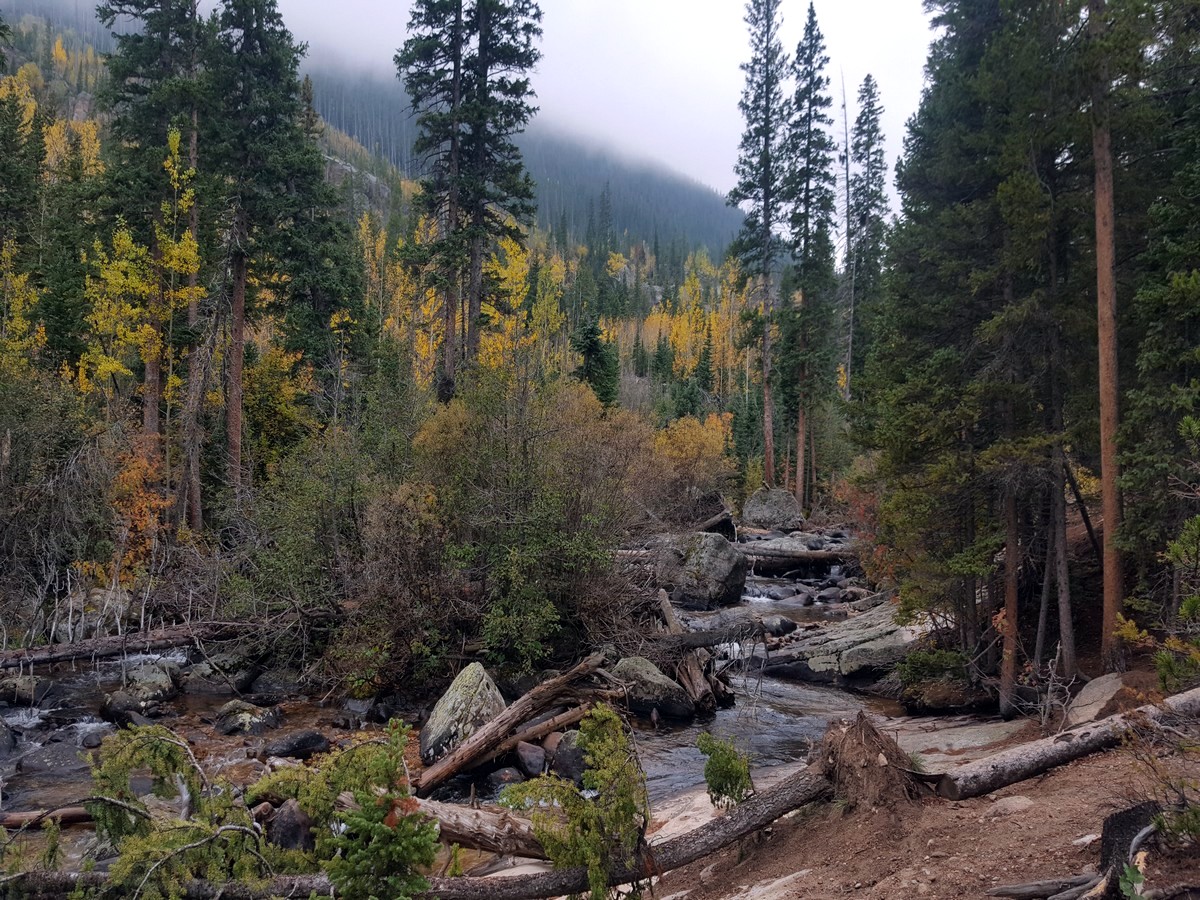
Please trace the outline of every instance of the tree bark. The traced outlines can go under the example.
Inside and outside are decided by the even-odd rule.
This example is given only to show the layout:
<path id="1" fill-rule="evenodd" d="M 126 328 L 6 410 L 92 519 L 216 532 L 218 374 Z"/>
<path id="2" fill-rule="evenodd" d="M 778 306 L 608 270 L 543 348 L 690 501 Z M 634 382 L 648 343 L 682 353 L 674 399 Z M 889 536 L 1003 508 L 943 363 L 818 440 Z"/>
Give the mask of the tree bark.
<path id="1" fill-rule="evenodd" d="M 227 406 L 226 415 L 228 472 L 229 482 L 234 492 L 235 503 L 239 501 L 242 484 L 242 427 L 245 309 L 247 273 L 247 260 L 243 251 L 236 250 L 232 262 L 232 300 L 227 390 Z"/>
<path id="2" fill-rule="evenodd" d="M 800 396 L 797 417 L 796 444 L 797 448 L 795 472 L 794 495 L 801 509 L 804 509 L 806 501 L 807 469 L 807 458 L 806 454 L 807 440 L 807 419 L 803 396 Z"/>
<path id="3" fill-rule="evenodd" d="M 1112 671 L 1118 661 L 1119 647 L 1115 632 L 1123 604 L 1123 577 L 1121 556 L 1117 541 L 1121 520 L 1117 434 L 1119 423 L 1117 318 L 1113 168 L 1110 107 L 1108 93 L 1109 71 L 1103 57 L 1098 60 L 1092 87 L 1092 130 L 1095 173 L 1095 206 L 1098 338 L 1102 508 L 1104 520 L 1103 547 L 1103 602 L 1101 654 L 1107 671 Z M 1093 41 L 1098 41 L 1105 33 L 1106 0 L 1089 0 L 1088 31 Z"/>
<path id="4" fill-rule="evenodd" d="M 1006 539 L 1005 546 L 1004 579 L 1005 590 L 1003 643 L 999 700 L 999 710 L 1002 717 L 1009 718 L 1015 713 L 1014 699 L 1018 629 L 1019 542 L 1017 506 L 1015 492 L 1010 488 L 1007 492 L 1005 500 Z"/>
<path id="5" fill-rule="evenodd" d="M 771 284 L 769 271 L 763 278 L 764 299 L 763 304 L 763 332 L 761 350 L 762 364 L 764 466 L 764 481 L 768 487 L 775 487 L 774 403 L 771 385 L 772 363 L 772 349 L 771 332 L 773 305 L 771 298 Z"/>
<path id="6" fill-rule="evenodd" d="M 694 649 L 684 653 L 675 673 L 679 682 L 694 703 L 697 713 L 702 715 L 714 712 L 717 704 L 715 695 Z M 658 596 L 660 611 L 666 625 L 668 634 L 676 636 L 684 636 L 684 629 L 678 618 L 665 590 L 659 589 Z"/>
<path id="7" fill-rule="evenodd" d="M 199 624 L 174 626 L 153 631 L 95 638 L 68 644 L 57 644 L 0 652 L 0 670 L 69 661 L 110 657 L 130 653 L 139 653 L 181 646 L 215 637 L 223 629 L 219 626 Z"/>
<path id="8" fill-rule="evenodd" d="M 1174 716 L 1200 716 L 1200 687 L 1167 699 L 1161 706 L 1147 705 L 1128 713 L 1111 716 L 1038 741 L 1021 745 L 964 765 L 942 776 L 937 787 L 938 794 L 953 801 L 983 795 L 1042 773 L 1052 768 L 1118 743 L 1125 734 L 1140 724 Z"/>
<path id="9" fill-rule="evenodd" d="M 177 485 L 174 512 L 176 530 L 183 526 L 185 519 L 192 530 L 197 533 L 203 528 L 203 518 L 200 476 L 200 453 L 202 439 L 200 421 L 204 398 L 207 392 L 219 328 L 218 321 L 210 322 L 205 340 L 195 345 L 190 354 L 188 362 L 187 391 L 181 419 L 181 436 L 184 476 Z"/>
<path id="10" fill-rule="evenodd" d="M 513 729 L 539 714 L 568 691 L 576 681 L 596 671 L 603 665 L 604 657 L 600 654 L 593 654 L 564 674 L 539 685 L 517 700 L 498 716 L 485 724 L 460 745 L 420 774 L 414 782 L 414 794 L 425 797 L 437 786 L 461 771 L 484 761 L 508 736 Z"/>

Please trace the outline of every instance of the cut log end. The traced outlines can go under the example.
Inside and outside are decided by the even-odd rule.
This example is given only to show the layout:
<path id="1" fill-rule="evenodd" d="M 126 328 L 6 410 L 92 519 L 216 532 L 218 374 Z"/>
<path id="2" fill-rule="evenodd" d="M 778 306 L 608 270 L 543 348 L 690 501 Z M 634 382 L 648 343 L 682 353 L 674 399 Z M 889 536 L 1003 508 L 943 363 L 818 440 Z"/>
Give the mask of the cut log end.
<path id="1" fill-rule="evenodd" d="M 832 725 L 815 752 L 813 771 L 828 778 L 833 785 L 835 796 L 852 806 L 891 807 L 906 804 L 929 791 L 921 780 L 909 772 L 911 761 L 891 737 L 880 731 L 864 713 L 860 712 L 853 724 L 844 728 Z"/>

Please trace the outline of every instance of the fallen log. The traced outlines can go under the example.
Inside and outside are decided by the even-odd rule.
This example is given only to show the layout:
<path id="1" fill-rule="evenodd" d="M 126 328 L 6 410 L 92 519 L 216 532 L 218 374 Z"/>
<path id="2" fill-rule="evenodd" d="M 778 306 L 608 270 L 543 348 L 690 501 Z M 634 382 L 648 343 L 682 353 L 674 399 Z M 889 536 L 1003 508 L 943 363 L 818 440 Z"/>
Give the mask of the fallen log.
<path id="1" fill-rule="evenodd" d="M 460 772 L 488 759 L 490 754 L 508 738 L 511 731 L 543 712 L 571 688 L 575 682 L 597 671 L 604 662 L 603 654 L 593 654 L 564 674 L 539 685 L 515 701 L 502 713 L 481 727 L 456 748 L 419 774 L 414 783 L 414 794 L 425 797 L 436 787 Z"/>
<path id="2" fill-rule="evenodd" d="M 189 624 L 129 634 L 94 638 L 66 644 L 55 644 L 0 652 L 0 670 L 84 659 L 106 658 L 131 653 L 141 653 L 177 647 L 215 638 L 223 629 L 221 625 Z"/>
<path id="3" fill-rule="evenodd" d="M 1115 715 L 1065 731 L 1053 736 L 1007 749 L 991 756 L 964 765 L 941 776 L 937 788 L 938 795 L 948 799 L 959 800 L 983 795 L 1042 773 L 1049 769 L 1117 744 L 1123 736 L 1143 723 L 1154 723 L 1162 719 L 1177 715 L 1194 717 L 1200 715 L 1200 687 L 1167 699 L 1162 705 L 1146 705 L 1128 713 Z"/>
<path id="4" fill-rule="evenodd" d="M 554 732 L 568 727 L 584 719 L 592 704 L 588 702 L 567 711 L 528 728 L 503 741 L 483 762 L 489 761 L 515 749 L 520 742 L 532 743 Z"/>
<path id="5" fill-rule="evenodd" d="M 65 826 L 90 823 L 93 819 L 92 815 L 84 806 L 69 806 L 58 809 L 0 813 L 0 830 L 40 829 L 45 823 L 52 821 L 58 825 Z"/>
<path id="6" fill-rule="evenodd" d="M 998 886 L 987 891 L 988 896 L 1007 898 L 1011 900 L 1041 900 L 1064 891 L 1091 884 L 1098 876 L 1086 874 L 1067 878 L 1050 879 L 1028 883 Z"/>

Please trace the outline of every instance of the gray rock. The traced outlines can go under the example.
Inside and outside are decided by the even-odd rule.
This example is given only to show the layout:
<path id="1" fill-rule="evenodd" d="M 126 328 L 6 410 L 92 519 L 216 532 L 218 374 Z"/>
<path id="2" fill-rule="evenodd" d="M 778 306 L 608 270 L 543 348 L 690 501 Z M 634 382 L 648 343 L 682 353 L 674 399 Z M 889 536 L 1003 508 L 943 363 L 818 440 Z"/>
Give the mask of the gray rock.
<path id="1" fill-rule="evenodd" d="M 799 543 L 806 549 L 812 551 L 825 549 L 827 545 L 827 541 L 825 537 L 819 534 L 801 531 L 794 531 L 788 534 L 788 539 Z"/>
<path id="2" fill-rule="evenodd" d="M 511 767 L 507 767 L 494 771 L 488 775 L 486 781 L 488 786 L 492 791 L 497 792 L 509 785 L 516 784 L 526 781 L 525 777 L 518 769 Z"/>
<path id="3" fill-rule="evenodd" d="M 669 590 L 672 601 L 686 607 L 706 609 L 735 605 L 740 602 L 746 579 L 746 561 L 742 554 L 721 535 L 709 533 L 700 533 L 660 539 L 655 549 L 654 575 L 658 585 Z"/>
<path id="4" fill-rule="evenodd" d="M 147 703 L 135 697 L 129 692 L 125 690 L 119 690 L 106 695 L 100 711 L 101 717 L 105 720 L 119 727 L 140 726 L 149 722 L 145 717 L 147 712 L 152 711 L 154 704 Z"/>
<path id="5" fill-rule="evenodd" d="M 278 736 L 265 745 L 264 754 L 270 757 L 282 757 L 306 760 L 316 754 L 328 752 L 331 746 L 330 741 L 322 734 L 314 729 L 301 729 Z"/>
<path id="6" fill-rule="evenodd" d="M 1013 815 L 1026 811 L 1034 806 L 1034 801 L 1025 796 L 1017 795 L 999 799 L 988 809 L 986 814 L 991 817 L 999 817 Z"/>
<path id="7" fill-rule="evenodd" d="M 140 703 L 158 702 L 169 699 L 177 693 L 174 675 L 178 670 L 173 664 L 165 664 L 161 662 L 156 662 L 139 665 L 127 673 L 125 692 Z"/>
<path id="8" fill-rule="evenodd" d="M 582 749 L 578 745 L 580 734 L 579 730 L 572 730 L 563 734 L 556 747 L 551 767 L 552 771 L 561 778 L 572 781 L 578 785 L 581 784 L 585 768 L 585 761 Z"/>
<path id="9" fill-rule="evenodd" d="M 826 587 L 816 594 L 816 600 L 822 602 L 840 602 L 843 598 L 843 592 L 841 588 L 835 587 Z"/>
<path id="10" fill-rule="evenodd" d="M 1111 673 L 1089 681 L 1072 702 L 1067 713 L 1066 724 L 1068 728 L 1096 720 L 1104 708 L 1124 686 L 1121 673 Z"/>
<path id="11" fill-rule="evenodd" d="M 310 851 L 316 847 L 312 820 L 295 799 L 288 799 L 268 818 L 266 832 L 268 842 L 283 849 Z"/>
<path id="12" fill-rule="evenodd" d="M 20 758 L 17 763 L 17 771 L 22 774 L 79 774 L 88 770 L 89 764 L 85 755 L 71 743 L 62 742 L 50 744 L 35 749 Z"/>
<path id="13" fill-rule="evenodd" d="M 53 686 L 52 681 L 31 675 L 11 676 L 0 679 L 0 700 L 19 706 L 35 706 L 49 694 Z"/>
<path id="14" fill-rule="evenodd" d="M 300 674 L 294 670 L 278 668 L 263 671 L 253 681 L 249 692 L 260 695 L 268 695 L 281 698 L 295 696 L 303 693 L 304 687 Z"/>
<path id="15" fill-rule="evenodd" d="M 778 637 L 788 634 L 796 630 L 798 626 L 796 622 L 782 615 L 770 615 L 762 618 L 761 623 L 764 631 L 773 636 Z"/>
<path id="16" fill-rule="evenodd" d="M 228 702 L 217 711 L 213 726 L 221 733 L 226 735 L 239 734 L 247 734 L 258 735 L 277 726 L 281 720 L 279 709 L 259 707 L 245 701 L 236 699 Z"/>
<path id="17" fill-rule="evenodd" d="M 520 770 L 528 777 L 536 777 L 541 775 L 544 770 L 546 761 L 546 750 L 534 744 L 522 741 L 516 746 L 516 753 Z"/>
<path id="18" fill-rule="evenodd" d="M 650 661 L 641 657 L 625 657 L 613 668 L 612 674 L 625 683 L 629 706 L 636 713 L 650 716 L 656 709 L 659 715 L 671 718 L 691 718 L 695 712 L 694 703 L 679 684 L 665 675 Z"/>
<path id="19" fill-rule="evenodd" d="M 17 743 L 17 739 L 16 735 L 10 727 L 2 720 L 0 720 L 0 760 L 8 758 L 15 750 Z"/>
<path id="20" fill-rule="evenodd" d="M 457 676 L 435 706 L 420 734 L 420 753 L 427 765 L 455 747 L 472 734 L 481 726 L 503 712 L 506 705 L 496 685 L 480 663 L 472 663 Z"/>
<path id="21" fill-rule="evenodd" d="M 248 692 L 255 679 L 256 671 L 247 657 L 234 653 L 215 654 L 193 665 L 182 677 L 182 691 L 191 694 L 222 694 L 236 692 Z"/>
<path id="22" fill-rule="evenodd" d="M 743 506 L 742 519 L 744 524 L 759 528 L 788 530 L 803 527 L 804 518 L 798 502 L 791 492 L 777 488 L 762 488 L 749 497 Z"/>

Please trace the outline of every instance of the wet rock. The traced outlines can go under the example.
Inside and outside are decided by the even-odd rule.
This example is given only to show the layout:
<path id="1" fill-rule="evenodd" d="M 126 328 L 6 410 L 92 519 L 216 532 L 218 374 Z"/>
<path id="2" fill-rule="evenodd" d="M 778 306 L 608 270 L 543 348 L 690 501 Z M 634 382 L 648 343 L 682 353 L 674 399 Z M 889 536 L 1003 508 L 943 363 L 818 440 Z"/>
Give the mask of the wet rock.
<path id="1" fill-rule="evenodd" d="M 827 587 L 817 593 L 815 599 L 820 602 L 829 603 L 840 602 L 843 597 L 843 592 L 841 588 L 835 587 Z"/>
<path id="2" fill-rule="evenodd" d="M 1071 703 L 1066 716 L 1066 727 L 1070 728 L 1097 719 L 1104 708 L 1124 686 L 1121 673 L 1111 673 L 1089 681 Z"/>
<path id="3" fill-rule="evenodd" d="M 279 736 L 267 743 L 264 748 L 264 753 L 270 757 L 284 757 L 305 760 L 317 754 L 328 752 L 331 746 L 330 741 L 322 734 L 314 729 L 302 729 Z"/>
<path id="4" fill-rule="evenodd" d="M 654 549 L 654 577 L 660 586 L 669 590 L 672 601 L 682 606 L 699 609 L 711 609 L 739 604 L 745 586 L 747 562 L 742 554 L 721 535 L 710 533 L 700 533 L 659 539 Z"/>
<path id="5" fill-rule="evenodd" d="M 781 615 L 770 615 L 762 618 L 761 622 L 763 630 L 768 634 L 775 637 L 780 637 L 796 630 L 798 626 L 796 622 L 788 618 Z"/>
<path id="6" fill-rule="evenodd" d="M 749 497 L 743 506 L 742 515 L 742 523 L 756 528 L 788 530 L 802 527 L 805 521 L 799 504 L 791 492 L 776 488 L 762 488 Z"/>
<path id="7" fill-rule="evenodd" d="M 492 792 L 497 792 L 509 785 L 523 782 L 526 780 L 524 775 L 517 769 L 512 767 L 507 767 L 494 771 L 488 775 L 486 781 L 487 785 Z"/>
<path id="8" fill-rule="evenodd" d="M 827 540 L 824 536 L 815 533 L 800 531 L 793 531 L 788 534 L 788 539 L 795 542 L 800 545 L 805 549 L 812 551 L 821 550 L 827 548 Z"/>
<path id="9" fill-rule="evenodd" d="M 144 702 L 125 690 L 118 690 L 106 696 L 100 711 L 101 717 L 106 721 L 118 727 L 139 727 L 150 723 L 147 716 L 156 711 L 157 704 Z"/>
<path id="10" fill-rule="evenodd" d="M 17 743 L 17 739 L 16 735 L 10 727 L 2 720 L 0 720 L 0 760 L 10 757 L 15 750 Z"/>
<path id="11" fill-rule="evenodd" d="M 564 736 L 564 732 L 552 732 L 543 739 L 542 744 L 542 748 L 546 753 L 548 758 L 552 758 L 556 752 Z"/>
<path id="12" fill-rule="evenodd" d="M 650 715 L 656 711 L 661 716 L 672 718 L 691 718 L 695 712 L 694 703 L 679 684 L 665 675 L 650 661 L 641 657 L 625 657 L 613 668 L 612 675 L 626 683 L 629 707 L 636 713 Z"/>
<path id="13" fill-rule="evenodd" d="M 224 735 L 241 734 L 249 734 L 258 735 L 277 726 L 281 720 L 281 715 L 278 709 L 260 707 L 242 700 L 235 699 L 228 702 L 218 710 L 213 723 L 215 728 Z"/>
<path id="14" fill-rule="evenodd" d="M 77 743 L 80 748 L 90 750 L 98 749 L 101 745 L 105 737 L 115 732 L 113 728 L 105 726 L 103 727 L 91 728 L 79 733 Z"/>
<path id="15" fill-rule="evenodd" d="M 580 785 L 585 771 L 585 762 L 583 752 L 578 745 L 580 734 L 579 730 L 572 730 L 563 734 L 556 747 L 551 768 L 554 773 L 560 777 Z"/>
<path id="16" fill-rule="evenodd" d="M 250 692 L 257 695 L 284 698 L 295 696 L 304 693 L 304 686 L 300 674 L 294 670 L 279 668 L 267 670 L 258 675 L 252 682 Z"/>
<path id="17" fill-rule="evenodd" d="M 0 679 L 0 700 L 18 706 L 34 706 L 41 702 L 50 692 L 53 687 L 53 683 L 47 679 L 29 675 L 11 676 Z"/>
<path id="18" fill-rule="evenodd" d="M 177 692 L 175 680 L 179 668 L 173 664 L 160 661 L 137 666 L 127 673 L 125 692 L 140 703 L 160 702 L 175 696 Z"/>
<path id="19" fill-rule="evenodd" d="M 87 757 L 78 750 L 73 743 L 63 743 L 50 744 L 34 749 L 19 759 L 17 763 L 17 772 L 24 774 L 46 774 L 73 775 L 86 772 L 90 766 Z"/>
<path id="20" fill-rule="evenodd" d="M 193 665 L 182 677 L 182 688 L 185 693 L 194 694 L 222 694 L 248 691 L 256 678 L 257 672 L 248 658 L 239 654 L 229 653 L 227 654 L 215 654 Z"/>
<path id="21" fill-rule="evenodd" d="M 295 799 L 288 799 L 268 819 L 266 833 L 268 842 L 283 849 L 310 851 L 315 848 L 315 838 L 313 834 L 313 822 Z"/>
<path id="22" fill-rule="evenodd" d="M 516 754 L 520 770 L 528 777 L 536 777 L 541 775 L 545 768 L 547 752 L 544 748 L 528 742 L 522 741 L 516 746 Z"/>
<path id="23" fill-rule="evenodd" d="M 472 663 L 457 676 L 435 706 L 420 734 L 420 750 L 422 759 L 428 764 L 459 744 L 484 724 L 505 710 L 506 704 L 492 679 L 479 663 Z"/>

